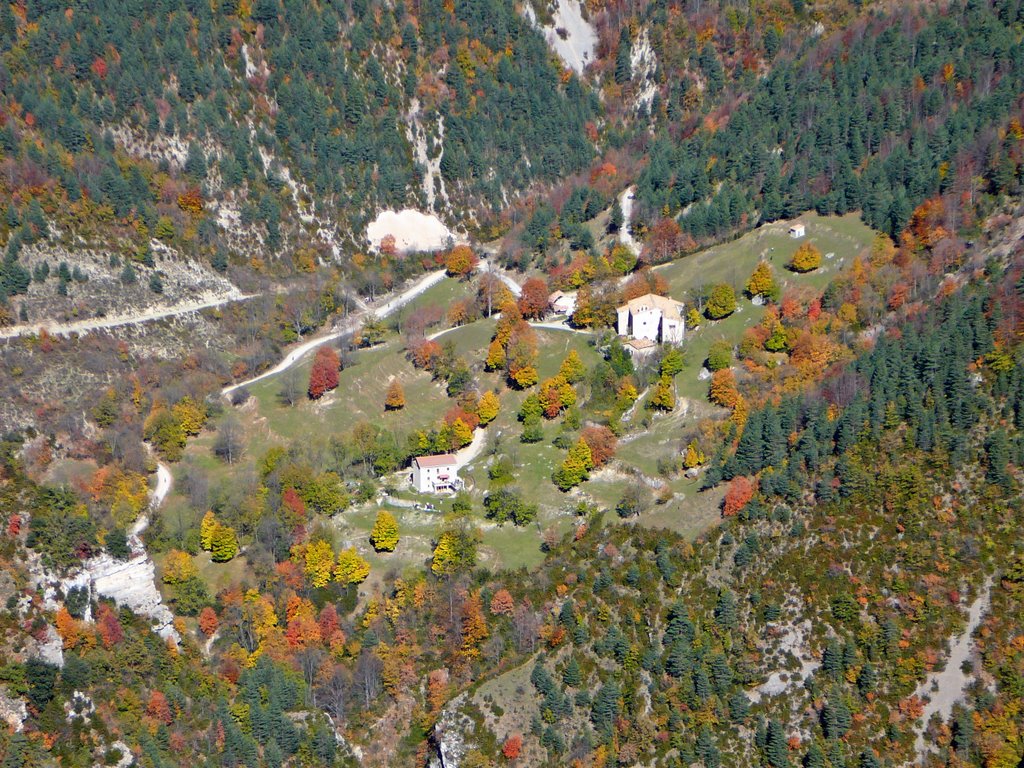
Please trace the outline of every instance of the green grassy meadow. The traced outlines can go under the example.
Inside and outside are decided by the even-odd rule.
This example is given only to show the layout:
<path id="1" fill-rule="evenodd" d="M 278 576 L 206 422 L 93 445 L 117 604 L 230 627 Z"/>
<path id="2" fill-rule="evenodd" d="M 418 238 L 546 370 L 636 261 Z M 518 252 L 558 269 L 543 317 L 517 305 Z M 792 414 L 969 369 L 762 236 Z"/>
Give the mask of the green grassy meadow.
<path id="1" fill-rule="evenodd" d="M 701 419 L 721 412 L 706 402 L 707 383 L 698 377 L 711 344 L 722 339 L 736 345 L 747 328 L 761 320 L 764 309 L 739 296 L 739 309 L 728 318 L 689 329 L 684 343 L 685 367 L 675 380 L 679 405 L 673 413 L 654 416 L 639 404 L 630 417 L 614 463 L 570 494 L 560 493 L 549 478 L 566 453 L 552 444 L 561 429 L 559 420 L 544 423 L 544 441 L 522 444 L 517 412 L 528 392 L 509 389 L 500 374 L 483 371 L 483 360 L 495 327 L 494 319 L 483 319 L 464 326 L 432 332 L 440 343 L 452 346 L 474 369 L 479 388 L 499 391 L 502 411 L 487 429 L 484 449 L 460 471 L 477 506 L 483 534 L 479 563 L 493 570 L 535 566 L 544 558 L 541 546 L 546 530 L 564 534 L 579 523 L 573 511 L 582 499 L 609 511 L 605 519 L 615 519 L 614 505 L 637 475 L 658 478 L 658 459 L 678 451 Z M 189 443 L 186 460 L 207 471 L 211 490 L 255 471 L 256 463 L 269 447 L 299 443 L 315 449 L 346 435 L 360 422 L 374 423 L 403 441 L 411 432 L 436 426 L 451 405 L 442 385 L 407 361 L 397 329 L 417 306 L 443 306 L 473 294 L 475 284 L 444 279 L 387 322 L 391 329 L 384 344 L 355 352 L 353 364 L 341 371 L 339 387 L 316 403 L 304 399 L 290 407 L 279 398 L 287 376 L 292 376 L 305 389 L 312 355 L 289 371 L 251 385 L 252 399 L 237 410 L 245 433 L 246 455 L 230 468 L 212 456 L 213 430 Z M 841 269 L 869 247 L 873 234 L 855 215 L 828 219 L 809 214 L 801 217 L 808 231 L 803 240 L 788 237 L 789 222 L 775 222 L 737 239 L 657 268 L 669 283 L 669 295 L 685 301 L 704 284 L 723 281 L 733 284 L 738 294 L 759 260 L 769 260 L 783 289 L 803 285 L 819 290 Z M 388 576 L 423 567 L 431 557 L 433 537 L 450 501 L 431 499 L 439 508 L 435 513 L 414 509 L 408 504 L 424 500 L 405 486 L 406 469 L 385 484 L 399 489 L 393 494 L 350 508 L 334 517 L 330 524 L 337 546 L 354 546 L 372 564 L 371 578 L 360 591 L 369 593 Z M 695 535 L 719 520 L 720 492 L 697 493 L 698 480 L 678 478 L 669 481 L 672 497 L 652 507 L 633 523 Z M 515 484 L 539 508 L 538 520 L 526 527 L 498 526 L 483 518 L 482 501 L 489 487 L 487 468 L 495 454 L 509 456 L 515 468 Z M 599 360 L 593 334 L 538 328 L 540 380 L 555 374 L 569 350 L 576 350 L 588 369 Z M 375 553 L 367 538 L 380 508 L 386 508 L 397 518 L 402 538 L 395 553 Z M 813 242 L 828 257 L 814 273 L 798 276 L 783 267 L 802 242 Z M 163 511 L 166 524 L 174 529 L 198 525 L 198 517 L 175 487 Z M 385 413 L 383 402 L 386 388 L 392 377 L 401 381 L 407 404 L 404 409 Z M 201 570 L 213 586 L 223 582 L 217 565 L 203 562 Z"/>

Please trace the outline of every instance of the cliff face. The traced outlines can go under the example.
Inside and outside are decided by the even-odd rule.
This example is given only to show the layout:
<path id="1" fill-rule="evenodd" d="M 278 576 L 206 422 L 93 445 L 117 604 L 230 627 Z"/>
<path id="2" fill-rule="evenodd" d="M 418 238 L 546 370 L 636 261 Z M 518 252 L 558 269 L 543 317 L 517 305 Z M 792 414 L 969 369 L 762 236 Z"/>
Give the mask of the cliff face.
<path id="1" fill-rule="evenodd" d="M 431 768 L 460 768 L 466 755 L 473 746 L 471 739 L 475 727 L 473 721 L 459 709 L 467 702 L 467 694 L 463 693 L 451 701 L 444 709 L 435 724 L 431 739 L 435 752 L 431 760 Z"/>

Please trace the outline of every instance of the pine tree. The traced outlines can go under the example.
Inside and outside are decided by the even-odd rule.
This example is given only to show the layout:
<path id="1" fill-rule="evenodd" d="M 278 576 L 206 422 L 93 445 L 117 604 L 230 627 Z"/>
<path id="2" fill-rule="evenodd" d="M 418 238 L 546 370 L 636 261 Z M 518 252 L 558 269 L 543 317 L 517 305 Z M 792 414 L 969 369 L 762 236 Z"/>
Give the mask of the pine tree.
<path id="1" fill-rule="evenodd" d="M 632 66 L 631 61 L 632 49 L 628 26 L 623 25 L 621 29 L 615 62 L 614 79 L 617 84 L 621 85 L 631 80 L 632 76 Z"/>
<path id="2" fill-rule="evenodd" d="M 619 232 L 625 222 L 623 212 L 617 196 L 613 201 L 608 222 L 608 232 L 613 234 Z"/>
<path id="3" fill-rule="evenodd" d="M 562 676 L 563 684 L 569 687 L 578 688 L 581 686 L 583 680 L 581 671 L 578 663 L 575 657 L 571 657 L 564 670 Z"/>
<path id="4" fill-rule="evenodd" d="M 768 722 L 765 750 L 765 756 L 769 766 L 773 768 L 790 768 L 791 764 L 788 757 L 788 747 L 782 726 L 773 719 Z"/>

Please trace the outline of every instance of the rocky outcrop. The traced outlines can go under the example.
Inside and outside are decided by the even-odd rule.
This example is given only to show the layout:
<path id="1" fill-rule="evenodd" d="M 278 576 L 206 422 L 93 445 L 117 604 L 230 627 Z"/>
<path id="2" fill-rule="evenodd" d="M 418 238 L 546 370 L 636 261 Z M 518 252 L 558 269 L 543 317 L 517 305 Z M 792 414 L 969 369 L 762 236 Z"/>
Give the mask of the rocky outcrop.
<path id="1" fill-rule="evenodd" d="M 22 731 L 24 722 L 28 716 L 27 708 L 25 702 L 21 699 L 10 696 L 5 687 L 0 687 L 0 722 L 6 723 L 9 728 L 15 732 Z"/>
<path id="2" fill-rule="evenodd" d="M 449 702 L 440 715 L 434 726 L 431 739 L 436 751 L 430 762 L 431 768 L 459 768 L 466 755 L 472 747 L 468 737 L 474 730 L 474 723 L 467 715 L 460 711 L 468 696 L 464 693 Z"/>
<path id="3" fill-rule="evenodd" d="M 136 536 L 130 538 L 134 554 L 129 560 L 119 561 L 105 553 L 84 562 L 82 567 L 62 579 L 55 577 L 37 564 L 31 569 L 44 595 L 44 603 L 48 610 L 57 610 L 61 605 L 63 596 L 77 587 L 88 590 L 91 601 L 101 596 L 115 601 L 118 605 L 130 608 L 135 614 L 152 618 L 154 631 L 164 638 L 172 638 L 176 643 L 182 639 L 173 625 L 173 614 L 163 601 L 155 580 L 155 566 Z M 91 611 L 87 606 L 84 618 L 91 621 Z M 58 652 L 61 640 L 55 634 Z"/>
<path id="4" fill-rule="evenodd" d="M 162 638 L 173 638 L 176 643 L 181 639 L 173 624 L 173 614 L 163 602 L 155 582 L 155 565 L 146 553 L 126 561 L 117 561 L 106 555 L 90 560 L 86 567 L 95 594 L 115 600 L 119 605 L 131 608 L 137 614 L 153 619 L 154 629 Z"/>

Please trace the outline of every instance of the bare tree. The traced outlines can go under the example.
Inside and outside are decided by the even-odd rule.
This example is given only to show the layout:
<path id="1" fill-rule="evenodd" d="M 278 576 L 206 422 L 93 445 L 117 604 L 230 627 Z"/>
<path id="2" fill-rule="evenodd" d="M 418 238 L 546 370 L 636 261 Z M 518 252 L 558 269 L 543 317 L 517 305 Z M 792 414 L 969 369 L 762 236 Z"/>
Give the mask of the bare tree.
<path id="1" fill-rule="evenodd" d="M 232 464 L 241 458 L 243 451 L 243 436 L 242 429 L 238 421 L 233 416 L 229 416 L 221 424 L 213 448 L 215 455 L 228 463 Z"/>
<path id="2" fill-rule="evenodd" d="M 281 381 L 281 387 L 278 393 L 278 398 L 281 403 L 289 406 L 293 406 L 297 404 L 304 398 L 305 391 L 298 367 L 291 367 L 282 374 Z"/>
<path id="3" fill-rule="evenodd" d="M 191 462 L 185 464 L 182 480 L 182 489 L 188 497 L 191 506 L 195 509 L 204 510 L 209 507 L 209 479 L 205 470 Z"/>
<path id="4" fill-rule="evenodd" d="M 539 634 L 540 622 L 536 614 L 528 604 L 525 603 L 518 605 L 513 616 L 513 632 L 518 652 L 534 652 Z"/>
<path id="5" fill-rule="evenodd" d="M 353 690 L 353 682 L 350 673 L 342 667 L 337 667 L 329 678 L 318 689 L 318 700 L 323 708 L 339 723 L 344 720 L 348 710 Z"/>
<path id="6" fill-rule="evenodd" d="M 364 709 L 368 709 L 383 689 L 382 678 L 383 664 L 380 658 L 372 651 L 364 649 L 357 661 L 355 672 L 355 685 L 362 697 Z"/>
<path id="7" fill-rule="evenodd" d="M 314 685 L 317 675 L 327 655 L 321 648 L 304 648 L 295 655 L 306 685 L 307 695 L 309 699 L 307 703 L 314 707 L 318 707 L 317 689 Z"/>

